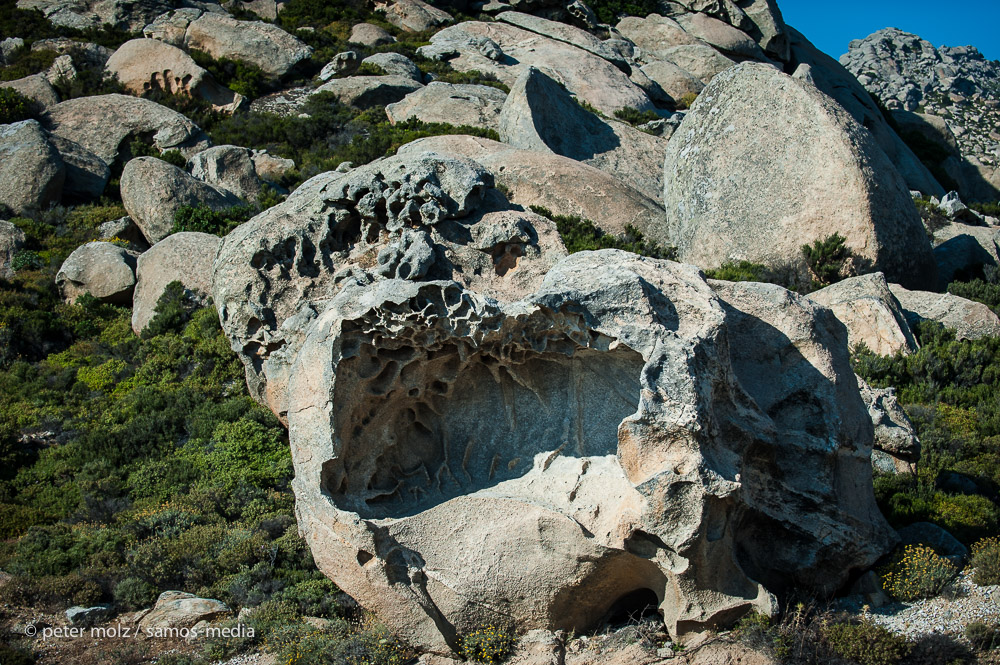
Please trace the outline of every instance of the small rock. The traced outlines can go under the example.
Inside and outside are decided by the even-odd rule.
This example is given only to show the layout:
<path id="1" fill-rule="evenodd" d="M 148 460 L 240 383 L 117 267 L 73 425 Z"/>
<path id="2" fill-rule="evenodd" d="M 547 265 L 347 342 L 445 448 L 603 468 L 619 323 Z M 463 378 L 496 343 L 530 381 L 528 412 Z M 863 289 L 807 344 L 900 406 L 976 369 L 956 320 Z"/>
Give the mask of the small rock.
<path id="1" fill-rule="evenodd" d="M 105 620 L 111 613 L 111 605 L 98 605 L 90 607 L 75 606 L 70 608 L 65 611 L 65 615 L 72 625 L 77 626 L 90 626 Z"/>

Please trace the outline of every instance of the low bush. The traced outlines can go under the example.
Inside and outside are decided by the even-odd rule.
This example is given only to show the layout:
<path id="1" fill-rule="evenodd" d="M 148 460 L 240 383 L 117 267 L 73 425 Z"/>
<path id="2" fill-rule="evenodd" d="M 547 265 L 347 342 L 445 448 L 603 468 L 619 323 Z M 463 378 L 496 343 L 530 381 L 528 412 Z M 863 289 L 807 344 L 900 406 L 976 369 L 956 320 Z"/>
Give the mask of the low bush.
<path id="1" fill-rule="evenodd" d="M 212 74 L 216 81 L 250 100 L 255 99 L 266 93 L 276 90 L 278 86 L 277 80 L 269 76 L 258 66 L 245 61 L 226 58 L 215 58 L 207 53 L 193 49 L 188 52 L 197 64 Z"/>
<path id="2" fill-rule="evenodd" d="M 558 215 L 541 206 L 529 206 L 532 211 L 549 219 L 556 223 L 557 229 L 569 253 L 591 250 L 608 249 L 620 249 L 651 258 L 676 260 L 676 248 L 660 246 L 645 239 L 644 235 L 634 227 L 627 225 L 625 236 L 619 237 L 604 233 L 591 221 L 575 216 Z"/>
<path id="3" fill-rule="evenodd" d="M 743 260 L 737 262 L 731 261 L 723 263 L 719 268 L 715 269 L 705 270 L 706 278 L 737 282 L 743 281 L 756 282 L 767 282 L 770 271 L 766 265 Z"/>
<path id="4" fill-rule="evenodd" d="M 1000 201 L 995 202 L 989 202 L 973 203 L 969 205 L 970 208 L 986 216 L 1000 217 Z"/>
<path id="5" fill-rule="evenodd" d="M 660 119 L 660 116 L 655 112 L 651 110 L 641 111 L 632 107 L 625 107 L 614 112 L 614 116 L 618 119 L 630 124 L 636 126 Z"/>
<path id="6" fill-rule="evenodd" d="M 968 624 L 965 629 L 964 634 L 967 640 L 976 648 L 985 651 L 1000 648 L 1000 624 L 995 623 L 989 624 L 979 621 L 975 621 Z"/>
<path id="7" fill-rule="evenodd" d="M 685 110 L 690 109 L 698 97 L 698 93 L 689 92 L 680 97 L 676 102 L 676 110 Z"/>
<path id="8" fill-rule="evenodd" d="M 516 640 L 513 631 L 508 628 L 490 625 L 473 631 L 461 637 L 460 642 L 459 653 L 469 661 L 489 665 L 493 665 L 503 662 L 513 651 Z"/>
<path id="9" fill-rule="evenodd" d="M 981 586 L 1000 585 L 1000 537 L 985 538 L 973 544 L 971 551 L 971 557 L 969 565 L 973 570 L 973 582 Z"/>
<path id="10" fill-rule="evenodd" d="M 788 657 L 791 651 L 791 640 L 771 618 L 764 614 L 755 611 L 743 616 L 733 629 L 734 636 L 741 642 L 757 650 L 764 651 L 781 662 Z"/>
<path id="11" fill-rule="evenodd" d="M 933 597 L 939 594 L 958 572 L 957 567 L 948 560 L 934 552 L 932 548 L 920 545 L 906 545 L 881 572 L 882 587 L 895 598 L 905 601 L 911 601 Z"/>
<path id="12" fill-rule="evenodd" d="M 224 236 L 241 224 L 247 221 L 257 213 L 256 208 L 250 205 L 237 206 L 224 210 L 214 210 L 207 206 L 202 205 L 198 206 L 181 206 L 175 213 L 172 233 L 187 231 L 207 233 L 220 236 Z"/>
<path id="13" fill-rule="evenodd" d="M 152 606 L 157 597 L 157 590 L 152 584 L 138 577 L 126 577 L 116 584 L 113 594 L 115 603 L 121 608 L 127 610 L 138 610 Z"/>
<path id="14" fill-rule="evenodd" d="M 596 14 L 601 23 L 616 25 L 623 16 L 632 16 L 645 17 L 657 11 L 658 6 L 655 0 L 592 0 L 589 4 Z"/>
<path id="15" fill-rule="evenodd" d="M 26 46 L 14 52 L 8 59 L 6 65 L 0 68 L 0 81 L 12 81 L 43 72 L 50 68 L 58 55 L 56 52 L 48 50 L 32 50 Z"/>
<path id="16" fill-rule="evenodd" d="M 40 110 L 37 104 L 31 99 L 11 88 L 0 88 L 0 124 L 9 124 L 37 117 Z"/>
<path id="17" fill-rule="evenodd" d="M 911 646 L 904 637 L 895 634 L 887 629 L 868 620 L 864 620 L 858 623 L 836 623 L 826 628 L 823 635 L 833 651 L 841 657 L 854 661 L 860 665 L 895 665 L 903 661 L 911 651 Z"/>

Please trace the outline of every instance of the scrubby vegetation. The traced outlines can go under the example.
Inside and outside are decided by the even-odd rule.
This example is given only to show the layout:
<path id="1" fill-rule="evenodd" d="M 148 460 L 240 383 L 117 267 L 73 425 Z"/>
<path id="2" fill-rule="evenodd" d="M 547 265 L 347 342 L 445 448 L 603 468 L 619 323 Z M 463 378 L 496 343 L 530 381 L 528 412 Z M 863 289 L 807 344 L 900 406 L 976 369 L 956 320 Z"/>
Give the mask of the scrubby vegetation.
<path id="1" fill-rule="evenodd" d="M 905 601 L 912 601 L 937 596 L 959 571 L 954 564 L 938 554 L 930 547 L 919 545 L 908 545 L 896 553 L 894 558 L 883 570 L 881 577 L 883 588 L 895 598 Z"/>
<path id="2" fill-rule="evenodd" d="M 604 233 L 592 221 L 576 216 L 559 215 L 541 206 L 530 206 L 530 210 L 555 222 L 559 233 L 569 253 L 591 250 L 608 249 L 619 249 L 654 258 L 676 260 L 676 248 L 661 246 L 647 240 L 639 230 L 632 226 L 627 226 L 625 235 L 620 237 Z"/>
<path id="3" fill-rule="evenodd" d="M 255 206 L 243 205 L 220 211 L 214 210 L 206 206 L 181 206 L 175 214 L 172 232 L 200 232 L 224 236 L 240 224 L 246 221 L 258 212 Z"/>
<path id="4" fill-rule="evenodd" d="M 1000 536 L 993 536 L 979 541 L 972 546 L 971 551 L 972 556 L 968 565 L 973 569 L 973 581 L 977 584 L 985 586 L 990 585 L 1000 585 Z"/>
<path id="5" fill-rule="evenodd" d="M 502 662 L 512 653 L 515 643 L 514 632 L 508 628 L 491 625 L 481 628 L 461 637 L 460 642 L 460 654 L 465 658 L 470 661 L 487 665 L 497 665 Z"/>
<path id="6" fill-rule="evenodd" d="M 846 245 L 846 239 L 837 232 L 823 239 L 814 241 L 812 245 L 803 245 L 801 249 L 807 265 L 816 283 L 813 288 L 821 288 L 839 281 L 845 277 L 844 273 L 845 265 L 852 255 L 850 250 Z"/>
<path id="7" fill-rule="evenodd" d="M 14 90 L 10 88 L 0 88 L 0 124 L 8 124 L 36 117 L 39 110 L 35 102 Z"/>
<path id="8" fill-rule="evenodd" d="M 633 126 L 636 126 L 660 119 L 660 115 L 651 110 L 641 111 L 632 107 L 625 107 L 614 112 L 614 116 L 618 119 L 628 123 Z"/>

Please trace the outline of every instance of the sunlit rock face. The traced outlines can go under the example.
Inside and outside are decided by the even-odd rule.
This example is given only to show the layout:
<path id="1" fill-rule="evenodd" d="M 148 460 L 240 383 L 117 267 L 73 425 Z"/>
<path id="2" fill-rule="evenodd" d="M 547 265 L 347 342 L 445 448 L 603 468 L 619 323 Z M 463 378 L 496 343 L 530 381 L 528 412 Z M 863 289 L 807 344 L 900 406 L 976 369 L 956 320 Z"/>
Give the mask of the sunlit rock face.
<path id="1" fill-rule="evenodd" d="M 891 546 L 892 534 L 875 507 L 871 481 L 872 426 L 847 359 L 846 330 L 829 311 L 774 285 L 709 283 L 697 268 L 610 250 L 568 256 L 548 220 L 512 209 L 474 162 L 426 154 L 385 160 L 344 175 L 325 175 L 225 239 L 216 260 L 214 291 L 224 328 L 246 364 L 251 388 L 289 424 L 299 525 L 321 570 L 404 638 L 429 651 L 448 652 L 462 633 L 486 624 L 515 624 L 518 628 L 587 629 L 629 596 L 655 597 L 670 633 L 683 635 L 730 622 L 749 610 L 773 611 L 773 594 L 792 584 L 832 592 L 856 569 L 869 566 Z"/>

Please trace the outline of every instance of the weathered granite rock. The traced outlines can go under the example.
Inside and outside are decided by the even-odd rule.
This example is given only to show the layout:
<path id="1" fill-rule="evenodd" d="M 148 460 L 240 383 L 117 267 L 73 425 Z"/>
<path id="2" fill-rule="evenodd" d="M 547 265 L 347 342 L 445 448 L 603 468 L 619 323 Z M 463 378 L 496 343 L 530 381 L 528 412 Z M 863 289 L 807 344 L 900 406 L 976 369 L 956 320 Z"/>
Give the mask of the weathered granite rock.
<path id="1" fill-rule="evenodd" d="M 260 179 L 273 183 L 278 183 L 286 173 L 295 168 L 295 164 L 293 160 L 272 155 L 264 151 L 254 150 L 252 157 L 256 171 Z"/>
<path id="2" fill-rule="evenodd" d="M 107 71 L 118 79 L 133 94 L 142 95 L 153 90 L 161 90 L 169 94 L 180 94 L 201 98 L 209 102 L 216 111 L 232 113 L 246 103 L 243 96 L 218 83 L 209 72 L 197 65 L 189 55 L 179 48 L 155 39 L 135 39 L 125 43 L 111 56 L 106 65 Z"/>
<path id="3" fill-rule="evenodd" d="M 944 290 L 950 282 L 959 277 L 967 279 L 981 272 L 984 268 L 1000 266 L 1000 230 L 992 227 L 971 225 L 959 223 L 951 223 L 934 232 L 935 246 L 933 251 L 938 270 L 940 290 Z"/>
<path id="4" fill-rule="evenodd" d="M 704 88 L 704 83 L 692 74 L 672 63 L 667 61 L 659 61 L 642 66 L 641 71 L 653 81 L 670 97 L 672 102 L 677 102 L 687 95 L 698 95 Z"/>
<path id="5" fill-rule="evenodd" d="M 7 64 L 8 62 L 18 50 L 24 48 L 25 42 L 23 38 L 17 37 L 7 37 L 0 41 L 0 63 Z"/>
<path id="6" fill-rule="evenodd" d="M 874 273 L 846 279 L 808 295 L 810 299 L 832 310 L 837 317 L 847 327 L 849 347 L 853 349 L 857 344 L 863 344 L 870 350 L 879 355 L 893 355 L 898 352 L 905 354 L 913 353 L 919 348 L 902 308 L 890 290 L 883 273 Z"/>
<path id="7" fill-rule="evenodd" d="M 676 16 L 677 23 L 689 34 L 709 44 L 719 50 L 740 57 L 764 61 L 768 60 L 760 46 L 747 34 L 732 26 L 718 19 L 703 13 L 691 13 Z"/>
<path id="8" fill-rule="evenodd" d="M 528 67 L 513 85 L 501 112 L 499 120 L 499 134 L 502 141 L 518 148 L 544 152 L 548 151 L 580 161 L 612 174 L 654 200 L 663 189 L 663 174 L 659 168 L 667 149 L 667 141 L 638 130 L 623 122 L 602 118 L 581 107 L 562 86 L 539 69 Z"/>
<path id="9" fill-rule="evenodd" d="M 357 70 L 361 63 L 358 53 L 355 51 L 346 51 L 337 54 L 330 62 L 325 65 L 318 76 L 320 80 L 325 82 L 337 76 L 341 76 L 353 74 Z"/>
<path id="10" fill-rule="evenodd" d="M 261 191 L 262 183 L 257 173 L 253 151 L 247 148 L 230 145 L 215 146 L 195 155 L 188 160 L 187 168 L 192 177 L 227 191 L 248 202 L 256 201 Z"/>
<path id="11" fill-rule="evenodd" d="M 937 321 L 946 327 L 955 331 L 958 340 L 1000 336 L 1000 318 L 986 305 L 950 294 L 908 290 L 896 284 L 890 284 L 890 289 L 901 305 L 911 326 L 923 320 Z"/>
<path id="12" fill-rule="evenodd" d="M 42 109 L 46 109 L 59 103 L 59 97 L 52 85 L 43 74 L 35 74 L 27 77 L 0 83 L 0 88 L 10 88 L 36 102 Z"/>
<path id="13" fill-rule="evenodd" d="M 78 143 L 57 135 L 50 135 L 49 140 L 59 153 L 65 166 L 65 177 L 62 195 L 64 200 L 71 202 L 88 202 L 98 198 L 103 194 L 111 173 L 110 168 L 104 160 Z"/>
<path id="14" fill-rule="evenodd" d="M 154 157 L 141 157 L 129 161 L 123 170 L 121 178 L 121 192 L 123 205 L 130 216 L 140 228 L 149 243 L 153 246 L 172 232 L 176 211 L 183 206 L 207 206 L 215 210 L 224 210 L 242 203 L 237 196 L 223 189 L 196 179 L 181 169 Z"/>
<path id="15" fill-rule="evenodd" d="M 132 32 L 138 31 L 155 17 L 173 8 L 176 4 L 171 0 L 17 0 L 17 6 L 21 9 L 38 9 L 55 25 L 78 29 L 99 28 L 106 24 Z"/>
<path id="16" fill-rule="evenodd" d="M 386 113 L 391 123 L 403 122 L 412 116 L 426 123 L 447 123 L 457 126 L 465 125 L 487 129 L 498 130 L 500 113 L 507 96 L 506 92 L 490 86 L 436 82 L 431 83 L 407 95 L 403 100 L 386 106 Z"/>
<path id="17" fill-rule="evenodd" d="M 118 94 L 109 94 L 64 101 L 49 110 L 47 116 L 53 134 L 77 142 L 109 164 L 125 154 L 130 140 L 138 136 L 150 136 L 155 146 L 162 151 L 176 149 L 187 157 L 208 147 L 211 143 L 199 127 L 183 115 L 149 100 Z"/>
<path id="18" fill-rule="evenodd" d="M 789 265 L 806 270 L 801 247 L 836 232 L 843 236 L 864 272 L 882 271 L 888 280 L 916 287 L 936 287 L 935 265 L 924 229 L 905 184 L 870 134 L 835 102 L 812 86 L 763 64 L 746 62 L 719 74 L 703 91 L 666 147 L 664 200 L 671 237 L 682 260 L 710 269 L 730 260 L 749 260 L 774 266 Z"/>
<path id="19" fill-rule="evenodd" d="M 90 626 L 103 621 L 110 617 L 112 613 L 112 606 L 103 604 L 89 607 L 75 606 L 69 608 L 65 611 L 65 615 L 70 624 L 77 626 Z"/>
<path id="20" fill-rule="evenodd" d="M 498 186 L 503 188 L 512 202 L 526 209 L 537 205 L 560 215 L 573 215 L 589 220 L 606 233 L 622 236 L 631 225 L 653 241 L 664 244 L 666 236 L 663 209 L 657 202 L 646 197 L 617 178 L 593 167 L 556 154 L 516 149 L 502 143 L 470 136 L 441 136 L 417 140 L 400 148 L 399 155 L 414 155 L 426 151 L 457 155 L 475 160 L 493 175 Z"/>
<path id="21" fill-rule="evenodd" d="M 511 206 L 494 186 L 491 174 L 471 160 L 428 153 L 387 158 L 349 171 L 321 174 L 301 185 L 285 202 L 258 215 L 228 234 L 219 250 L 214 269 L 213 294 L 224 329 L 245 365 L 252 396 L 286 420 L 285 388 L 302 325 L 316 314 L 308 299 L 334 296 L 346 279 L 365 283 L 394 277 L 451 279 L 497 299 L 514 300 L 537 287 L 545 273 L 566 252 L 551 221 L 534 214 L 508 210 Z"/>
<path id="22" fill-rule="evenodd" d="M 71 55 L 77 61 L 88 67 L 95 68 L 103 68 L 110 57 L 113 53 L 112 49 L 89 42 L 83 42 L 65 37 L 57 37 L 45 39 L 35 40 L 31 43 L 31 51 L 53 51 L 60 55 Z"/>
<path id="23" fill-rule="evenodd" d="M 956 558 L 963 562 L 969 554 L 969 550 L 948 531 L 932 523 L 926 522 L 917 522 L 897 530 L 902 544 L 920 544 L 932 547 L 937 553 L 943 556 Z"/>
<path id="24" fill-rule="evenodd" d="M 294 322 L 303 337 L 287 390 L 297 516 L 319 568 L 412 644 L 446 654 L 469 628 L 506 619 L 525 629 L 587 629 L 624 595 L 651 590 L 673 636 L 697 632 L 755 608 L 769 614 L 777 608 L 769 590 L 798 584 L 830 593 L 854 570 L 871 565 L 895 540 L 873 501 L 870 460 L 872 426 L 850 369 L 842 328 L 828 311 L 774 285 L 707 283 L 696 268 L 608 250 L 575 254 L 551 269 L 538 291 L 517 302 L 498 302 L 447 280 L 350 281 L 330 300 L 328 291 L 310 294 L 315 317 Z"/>
<path id="25" fill-rule="evenodd" d="M 73 304 L 80 295 L 87 293 L 104 302 L 126 306 L 130 304 L 135 283 L 135 272 L 137 253 L 107 242 L 90 242 L 74 250 L 61 266 L 55 280 L 65 302 Z"/>
<path id="26" fill-rule="evenodd" d="M 12 265 L 13 260 L 17 253 L 23 248 L 25 241 L 25 236 L 23 232 L 13 224 L 5 220 L 0 220 L 0 279 L 11 280 L 15 274 Z"/>
<path id="27" fill-rule="evenodd" d="M 142 631 L 172 628 L 191 628 L 200 621 L 216 619 L 229 614 L 231 610 L 223 603 L 214 599 L 199 598 L 192 594 L 176 591 L 166 591 L 161 593 L 151 611 L 144 615 L 139 622 L 139 627 Z"/>
<path id="28" fill-rule="evenodd" d="M 906 413 L 900 405 L 892 388 L 883 389 L 873 388 L 859 376 L 857 378 L 860 391 L 873 423 L 875 432 L 872 462 L 874 470 L 884 473 L 916 473 L 916 464 L 920 457 L 921 445 L 914 426 Z"/>
<path id="29" fill-rule="evenodd" d="M 348 41 L 355 44 L 359 44 L 367 46 L 377 46 L 395 42 L 396 40 L 392 35 L 382 28 L 373 24 L 367 23 L 358 23 L 353 27 Z"/>
<path id="30" fill-rule="evenodd" d="M 611 117 L 616 110 L 629 106 L 643 111 L 655 109 L 648 95 L 613 64 L 589 52 L 566 43 L 545 37 L 511 25 L 500 23 L 466 22 L 443 29 L 431 38 L 431 45 L 419 48 L 417 52 L 428 57 L 446 60 L 458 71 L 475 70 L 493 75 L 506 85 L 512 86 L 528 67 L 536 67 L 566 87 L 569 92 Z"/>
<path id="31" fill-rule="evenodd" d="M 211 293 L 212 283 L 212 265 L 221 239 L 214 235 L 192 232 L 180 232 L 170 236 L 152 246 L 149 250 L 140 255 L 137 262 L 135 291 L 133 297 L 132 330 L 139 335 L 154 317 L 156 304 L 170 282 L 180 281 L 196 302 L 206 303 Z"/>
<path id="32" fill-rule="evenodd" d="M 20 122 L 0 126 L 0 202 L 18 214 L 37 212 L 60 200 L 66 175 L 66 169 L 57 149 L 50 140 L 47 133 L 36 120 L 25 120 Z"/>
<path id="33" fill-rule="evenodd" d="M 103 223 L 99 228 L 99 239 L 110 242 L 115 241 L 125 241 L 130 249 L 140 253 L 148 250 L 150 246 L 139 228 L 131 218 L 127 215 L 121 218 Z"/>
<path id="34" fill-rule="evenodd" d="M 419 83 L 423 82 L 423 74 L 414 62 L 402 54 L 396 53 L 388 52 L 386 53 L 376 53 L 364 59 L 361 64 L 368 64 L 380 68 L 386 75 L 399 76 L 409 78 Z"/>
<path id="35" fill-rule="evenodd" d="M 330 80 L 315 90 L 314 95 L 323 92 L 332 92 L 342 104 L 364 109 L 376 106 L 383 106 L 401 101 L 409 94 L 423 87 L 422 84 L 408 77 L 391 75 L 384 76 L 354 76 Z"/>
<path id="36" fill-rule="evenodd" d="M 438 26 L 446 25 L 453 22 L 451 15 L 446 12 L 420 0 L 393 0 L 385 9 L 385 18 L 392 24 L 404 30 L 415 32 L 422 32 Z"/>
<path id="37" fill-rule="evenodd" d="M 497 15 L 496 20 L 504 22 L 557 41 L 563 42 L 584 50 L 612 63 L 621 69 L 627 70 L 629 66 L 627 58 L 620 52 L 595 36 L 590 32 L 563 22 L 551 20 L 523 12 L 507 11 Z"/>
<path id="38" fill-rule="evenodd" d="M 792 28 L 785 26 L 791 43 L 789 65 L 791 71 L 803 64 L 810 65 L 814 85 L 831 97 L 852 115 L 856 121 L 868 130 L 904 179 L 909 189 L 919 191 L 927 195 L 942 196 L 945 191 L 929 171 L 891 128 L 870 95 L 854 76 L 838 62 L 820 51 L 807 39 Z"/>
<path id="39" fill-rule="evenodd" d="M 266 73 L 273 76 L 282 76 L 289 72 L 295 65 L 312 54 L 313 49 L 276 25 L 258 21 L 241 21 L 224 14 L 194 10 L 178 10 L 160 16 L 143 30 L 146 37 L 158 39 L 185 49 L 195 49 L 206 52 L 216 58 L 227 58 L 246 61 L 258 66 Z"/>

